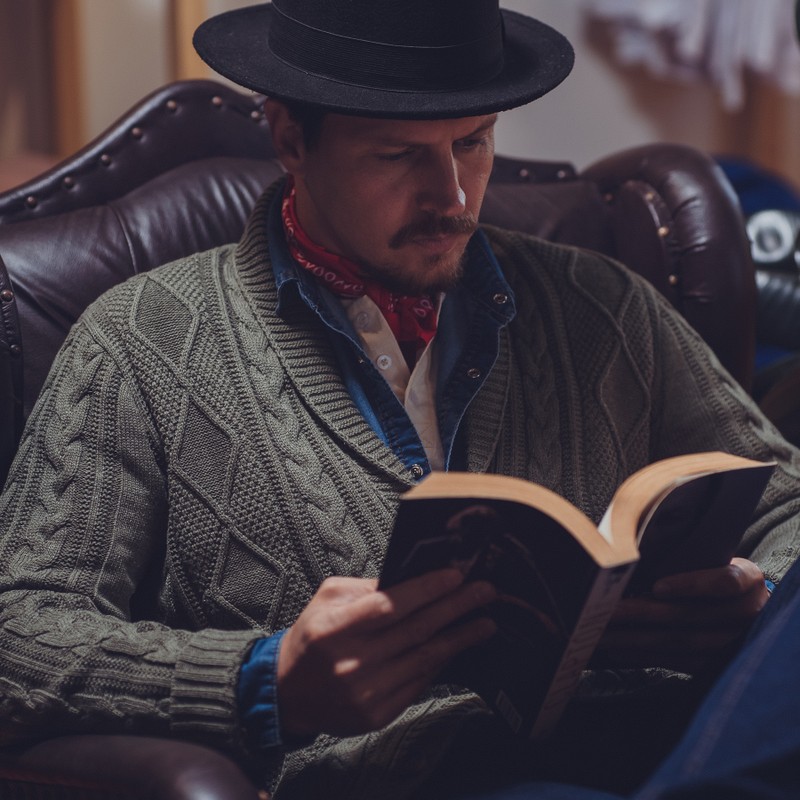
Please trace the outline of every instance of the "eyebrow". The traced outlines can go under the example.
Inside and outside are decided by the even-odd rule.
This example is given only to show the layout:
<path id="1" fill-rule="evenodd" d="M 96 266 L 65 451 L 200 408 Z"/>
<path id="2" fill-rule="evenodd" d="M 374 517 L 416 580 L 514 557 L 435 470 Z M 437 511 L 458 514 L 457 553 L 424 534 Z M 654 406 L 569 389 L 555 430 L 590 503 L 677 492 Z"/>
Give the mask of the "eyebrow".
<path id="1" fill-rule="evenodd" d="M 378 146 L 391 147 L 405 147 L 416 146 L 418 142 L 401 138 L 393 138 L 390 133 L 386 136 L 381 138 L 375 142 Z M 468 139 L 495 126 L 499 115 L 495 113 L 490 116 L 476 127 L 475 129 L 458 138 L 458 140 Z"/>
<path id="2" fill-rule="evenodd" d="M 495 113 L 491 116 L 474 130 L 472 132 L 461 138 L 469 138 L 479 133 L 481 133 L 491 128 L 496 124 L 499 115 Z"/>

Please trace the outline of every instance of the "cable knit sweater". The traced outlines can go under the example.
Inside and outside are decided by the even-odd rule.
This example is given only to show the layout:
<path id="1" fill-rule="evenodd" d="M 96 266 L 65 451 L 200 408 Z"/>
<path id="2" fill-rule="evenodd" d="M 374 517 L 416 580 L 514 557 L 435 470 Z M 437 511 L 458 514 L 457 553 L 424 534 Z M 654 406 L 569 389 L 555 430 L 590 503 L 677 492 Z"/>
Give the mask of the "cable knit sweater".
<path id="1" fill-rule="evenodd" d="M 257 206 L 241 242 L 167 265 L 115 287 L 89 309 L 69 335 L 29 422 L 0 505 L 0 711 L 4 741 L 71 731 L 158 733 L 200 740 L 245 756 L 235 701 L 239 664 L 255 638 L 290 625 L 326 575 L 377 575 L 399 494 L 414 482 L 408 472 L 359 414 L 337 372 L 335 355 L 315 315 L 299 302 L 279 316 L 266 239 L 266 197 Z M 517 298 L 518 316 L 503 333 L 498 362 L 468 412 L 462 431 L 470 469 L 524 476 L 559 491 L 597 521 L 622 478 L 655 459 L 694 450 L 723 449 L 780 463 L 742 548 L 776 581 L 798 553 L 800 485 L 796 452 L 783 442 L 694 334 L 656 293 L 623 268 L 601 257 L 500 230 L 486 232 Z M 309 775 L 326 775 L 326 797 L 391 796 L 384 771 L 396 770 L 409 780 L 423 773 L 418 737 L 442 747 L 460 719 L 483 711 L 475 697 L 441 692 L 426 698 L 382 732 L 340 741 L 323 736 L 302 752 L 256 754 L 271 786 L 282 767 L 285 796 L 303 796 Z"/>

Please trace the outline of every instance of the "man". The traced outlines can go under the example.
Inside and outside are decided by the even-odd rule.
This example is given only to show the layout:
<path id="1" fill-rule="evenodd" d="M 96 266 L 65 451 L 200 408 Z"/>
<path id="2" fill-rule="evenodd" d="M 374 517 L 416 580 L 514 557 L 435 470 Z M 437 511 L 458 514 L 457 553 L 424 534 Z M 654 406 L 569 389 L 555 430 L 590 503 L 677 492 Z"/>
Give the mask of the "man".
<path id="1" fill-rule="evenodd" d="M 660 714 L 691 705 L 686 674 L 722 660 L 768 600 L 763 574 L 777 582 L 797 554 L 800 477 L 795 457 L 694 335 L 652 290 L 606 259 L 475 225 L 493 158 L 493 128 L 498 111 L 533 100 L 556 86 L 572 68 L 572 50 L 562 36 L 534 20 L 498 9 L 496 1 L 283 0 L 231 12 L 204 23 L 194 40 L 201 55 L 222 74 L 270 97 L 265 106 L 277 152 L 289 175 L 260 199 L 240 243 L 165 266 L 112 290 L 89 310 L 69 336 L 35 410 L 2 499 L 0 670 L 9 740 L 68 731 L 139 731 L 201 740 L 236 753 L 284 797 L 452 796 L 497 767 L 488 784 L 551 773 L 598 783 L 602 778 L 577 756 L 647 739 L 639 760 L 658 757 L 681 722 L 662 719 L 663 743 L 619 721 L 642 707 Z M 493 634 L 493 624 L 479 612 L 495 598 L 491 585 L 463 584 L 456 570 L 439 571 L 380 593 L 375 584 L 399 494 L 432 469 L 470 469 L 522 476 L 549 485 L 598 519 L 620 479 L 652 460 L 685 451 L 725 449 L 780 463 L 736 560 L 726 568 L 664 579 L 649 598 L 624 603 L 603 643 L 603 660 L 614 668 L 615 717 L 598 699 L 596 674 L 550 744 L 512 745 L 476 696 L 434 680 L 451 658 Z"/>

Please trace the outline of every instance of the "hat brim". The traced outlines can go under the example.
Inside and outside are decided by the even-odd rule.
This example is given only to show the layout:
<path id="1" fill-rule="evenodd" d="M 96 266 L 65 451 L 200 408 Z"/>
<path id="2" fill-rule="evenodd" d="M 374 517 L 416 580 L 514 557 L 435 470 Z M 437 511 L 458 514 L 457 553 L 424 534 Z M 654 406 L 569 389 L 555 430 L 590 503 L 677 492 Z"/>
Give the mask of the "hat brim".
<path id="1" fill-rule="evenodd" d="M 238 9 L 210 18 L 197 29 L 193 42 L 200 57 L 219 74 L 246 88 L 272 97 L 302 101 L 332 112 L 373 117 L 417 119 L 449 118 L 494 113 L 525 104 L 542 96 L 562 82 L 572 69 L 574 58 L 572 47 L 564 36 L 542 22 L 512 11 L 502 10 L 505 28 L 505 59 L 502 71 L 489 81 L 465 89 L 442 91 L 402 91 L 347 84 L 294 67 L 274 55 L 267 45 L 273 11 L 270 2 Z"/>

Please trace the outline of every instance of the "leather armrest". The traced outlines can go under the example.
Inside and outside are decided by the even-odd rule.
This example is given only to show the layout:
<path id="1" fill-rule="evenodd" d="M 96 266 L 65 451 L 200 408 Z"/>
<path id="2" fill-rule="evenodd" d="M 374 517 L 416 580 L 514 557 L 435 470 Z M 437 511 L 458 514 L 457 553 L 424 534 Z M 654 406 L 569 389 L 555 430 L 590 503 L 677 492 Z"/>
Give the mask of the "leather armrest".
<path id="1" fill-rule="evenodd" d="M 580 175 L 595 182 L 611 208 L 616 252 L 610 253 L 649 280 L 679 310 L 717 354 L 723 364 L 748 392 L 752 385 L 756 334 L 756 282 L 744 220 L 734 191 L 719 167 L 708 155 L 682 145 L 655 144 L 628 149 L 605 158 L 586 168 Z"/>
<path id="2" fill-rule="evenodd" d="M 201 745 L 169 739 L 121 735 L 71 735 L 46 740 L 14 754 L 0 754 L 0 796 L 6 797 L 6 791 L 28 791 L 18 796 L 42 798 L 70 798 L 158 800 L 267 800 L 266 792 L 259 792 L 237 764 L 221 753 Z"/>

